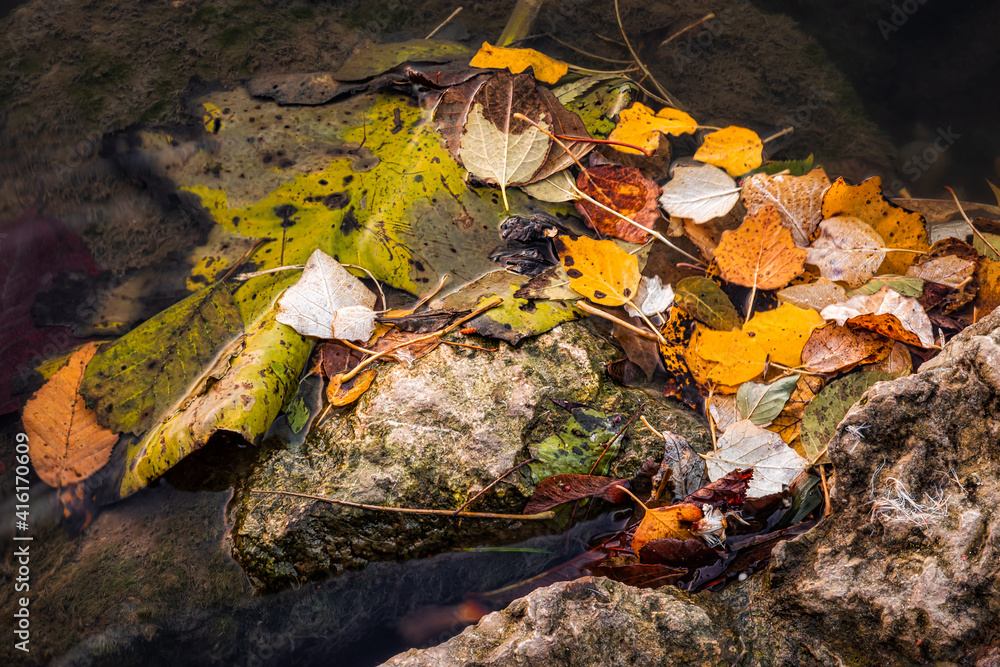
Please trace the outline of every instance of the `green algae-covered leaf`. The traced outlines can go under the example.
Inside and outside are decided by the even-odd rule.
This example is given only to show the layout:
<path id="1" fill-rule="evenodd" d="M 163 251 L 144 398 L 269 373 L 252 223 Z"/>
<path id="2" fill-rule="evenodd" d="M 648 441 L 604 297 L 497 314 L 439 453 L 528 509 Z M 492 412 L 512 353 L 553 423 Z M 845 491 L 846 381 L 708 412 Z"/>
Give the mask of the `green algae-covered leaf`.
<path id="1" fill-rule="evenodd" d="M 339 70 L 332 74 L 332 78 L 341 81 L 357 81 L 371 78 L 407 62 L 432 62 L 441 63 L 471 57 L 473 53 L 469 48 L 455 42 L 425 39 L 415 39 L 402 42 L 383 44 L 364 42 L 355 48 Z"/>
<path id="2" fill-rule="evenodd" d="M 701 276 L 689 276 L 678 281 L 674 289 L 674 302 L 693 318 L 717 331 L 730 331 L 739 327 L 740 319 L 729 298 L 716 282 Z"/>
<path id="3" fill-rule="evenodd" d="M 635 83 L 630 80 L 616 76 L 610 77 L 598 75 L 584 78 L 560 86 L 553 90 L 558 101 L 581 118 L 590 134 L 595 138 L 606 139 L 615 127 L 615 119 L 620 111 L 633 105 L 640 92 Z"/>
<path id="4" fill-rule="evenodd" d="M 309 356 L 311 343 L 287 326 L 277 322 L 272 315 L 261 319 L 247 334 L 242 347 L 229 361 L 228 369 L 218 379 L 202 383 L 197 392 L 182 408 L 157 426 L 139 442 L 129 446 L 126 453 L 126 468 L 120 487 L 121 498 L 130 495 L 161 475 L 186 456 L 204 445 L 217 432 L 229 432 L 240 436 L 249 443 L 257 444 L 274 420 L 284 409 L 296 390 L 299 376 Z"/>
<path id="5" fill-rule="evenodd" d="M 782 410 L 795 387 L 799 379 L 799 375 L 792 375 L 769 384 L 747 382 L 741 385 L 736 396 L 736 404 L 741 418 L 751 421 L 754 425 L 763 426 L 774 420 Z"/>
<path id="6" fill-rule="evenodd" d="M 227 343 L 243 332 L 243 321 L 226 285 L 217 285 L 201 290 L 150 319 L 96 355 L 89 365 L 80 388 L 81 395 L 91 403 L 101 423 L 117 432 L 144 433 L 169 408 L 183 396 Z"/>
<path id="7" fill-rule="evenodd" d="M 528 465 L 535 484 L 548 477 L 559 474 L 582 474 L 607 475 L 611 464 L 621 448 L 621 439 L 614 443 L 604 455 L 596 469 L 593 469 L 608 442 L 617 434 L 621 424 L 616 422 L 617 415 L 609 415 L 584 407 L 578 407 L 571 410 L 571 417 L 559 434 L 550 437 L 539 443 L 529 446 L 529 451 L 536 461 Z"/>
<path id="8" fill-rule="evenodd" d="M 490 273 L 464 286 L 455 292 L 431 304 L 434 309 L 464 310 L 475 308 L 485 297 L 498 296 L 504 299 L 502 304 L 467 322 L 465 326 L 476 328 L 478 334 L 515 344 L 524 338 L 543 333 L 562 323 L 578 318 L 581 314 L 571 305 L 561 301 L 541 299 L 535 300 L 515 298 L 514 294 L 530 281 L 531 277 L 513 274 L 501 270 Z"/>
<path id="9" fill-rule="evenodd" d="M 893 379 L 902 374 L 873 371 L 849 374 L 827 385 L 813 400 L 807 407 L 802 420 L 801 440 L 803 448 L 810 462 L 829 462 L 829 458 L 824 451 L 836 431 L 837 426 L 853 404 L 859 400 L 866 390 L 877 382 Z"/>
<path id="10" fill-rule="evenodd" d="M 758 173 L 764 173 L 770 175 L 775 175 L 781 172 L 787 171 L 791 176 L 803 176 L 807 174 L 812 170 L 814 159 L 812 153 L 806 158 L 801 160 L 797 160 L 770 162 L 764 164 L 757 168 L 752 170 L 746 174 L 747 178 L 752 175 Z"/>

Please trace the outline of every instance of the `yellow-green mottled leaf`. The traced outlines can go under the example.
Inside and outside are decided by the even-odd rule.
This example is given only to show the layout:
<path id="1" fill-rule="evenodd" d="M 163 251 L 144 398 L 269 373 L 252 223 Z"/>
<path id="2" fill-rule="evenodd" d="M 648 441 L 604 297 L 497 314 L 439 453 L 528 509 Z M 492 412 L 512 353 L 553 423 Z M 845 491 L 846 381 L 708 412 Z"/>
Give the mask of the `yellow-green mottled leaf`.
<path id="1" fill-rule="evenodd" d="M 471 56 L 472 50 L 458 43 L 442 40 L 414 39 L 403 42 L 380 44 L 369 42 L 363 42 L 356 47 L 338 71 L 331 76 L 338 81 L 357 81 L 373 77 L 408 61 L 419 62 L 446 62 Z"/>
<path id="2" fill-rule="evenodd" d="M 631 106 L 638 97 L 639 90 L 632 81 L 618 77 L 592 76 L 568 83 L 553 90 L 558 100 L 569 110 L 577 114 L 583 121 L 593 138 L 606 139 L 615 127 L 615 117 L 623 110 Z"/>
<path id="3" fill-rule="evenodd" d="M 100 423 L 117 432 L 143 433 L 169 408 L 183 396 L 227 343 L 243 332 L 243 321 L 226 285 L 218 285 L 201 290 L 150 319 L 95 356 L 88 366 L 79 391 L 95 412 Z"/>
<path id="4" fill-rule="evenodd" d="M 621 446 L 621 439 L 614 443 L 602 457 L 606 445 L 616 434 L 619 428 L 614 421 L 616 415 L 609 415 L 589 408 L 577 407 L 571 411 L 571 416 L 559 434 L 529 446 L 529 451 L 536 461 L 528 465 L 535 484 L 548 477 L 559 474 L 591 474 L 591 470 L 600 458 L 600 465 L 592 471 L 594 475 L 606 475 Z"/>

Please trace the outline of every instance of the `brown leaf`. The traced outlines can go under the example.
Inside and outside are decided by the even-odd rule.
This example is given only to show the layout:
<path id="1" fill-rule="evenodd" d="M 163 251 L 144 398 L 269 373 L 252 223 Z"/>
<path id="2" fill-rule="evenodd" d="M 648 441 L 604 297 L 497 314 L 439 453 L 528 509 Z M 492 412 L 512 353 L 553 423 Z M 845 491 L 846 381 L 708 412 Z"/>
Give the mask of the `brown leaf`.
<path id="1" fill-rule="evenodd" d="M 820 234 L 808 249 L 807 263 L 818 267 L 822 276 L 830 280 L 846 282 L 849 287 L 856 288 L 866 283 L 875 273 L 885 258 L 886 252 L 882 239 L 870 225 L 857 218 L 849 216 L 836 216 L 823 220 L 819 225 Z"/>
<path id="2" fill-rule="evenodd" d="M 656 203 L 661 190 L 655 183 L 645 178 L 637 168 L 611 164 L 588 168 L 577 177 L 577 188 L 601 204 L 631 219 L 646 228 L 651 229 L 659 215 Z M 601 233 L 635 243 L 644 243 L 649 235 L 644 231 L 586 200 L 576 200 L 576 207 L 590 227 Z"/>
<path id="3" fill-rule="evenodd" d="M 808 405 L 824 386 L 825 381 L 822 377 L 802 375 L 799 379 L 795 389 L 779 415 L 767 428 L 781 436 L 784 442 L 791 445 L 796 442 L 800 435 L 802 418 Z"/>
<path id="4" fill-rule="evenodd" d="M 629 482 L 624 479 L 577 474 L 559 474 L 545 478 L 536 486 L 535 491 L 524 510 L 524 514 L 533 514 L 545 511 L 563 503 L 592 497 L 602 499 L 614 504 L 626 502 L 629 498 L 628 494 L 619 487 L 629 488 Z"/>
<path id="5" fill-rule="evenodd" d="M 907 268 L 907 276 L 917 277 L 925 281 L 925 294 L 934 289 L 931 284 L 943 285 L 951 289 L 940 294 L 933 305 L 939 307 L 942 312 L 947 313 L 952 312 L 972 300 L 978 292 L 979 284 L 977 273 L 981 259 L 976 249 L 959 239 L 949 237 L 937 241 L 927 254 L 919 257 L 913 266 Z M 929 303 L 923 302 L 926 308 L 932 307 Z"/>
<path id="6" fill-rule="evenodd" d="M 445 139 L 447 149 L 453 156 L 458 157 L 462 135 L 472 102 L 476 95 L 490 78 L 492 74 L 484 73 L 475 76 L 457 85 L 451 86 L 444 91 L 434 110 L 433 118 L 438 125 L 438 129 Z"/>
<path id="7" fill-rule="evenodd" d="M 830 323 L 822 328 L 814 330 L 802 351 L 802 365 L 808 371 L 816 373 L 833 373 L 850 370 L 858 364 L 878 362 L 887 357 L 893 342 L 871 331 L 853 329 Z"/>
<path id="8" fill-rule="evenodd" d="M 646 564 L 664 565 L 674 567 L 695 568 L 712 563 L 720 559 L 719 553 L 707 547 L 703 539 L 691 538 L 683 540 L 666 538 L 651 540 L 642 547 L 637 553 L 641 563 Z"/>
<path id="9" fill-rule="evenodd" d="M 895 342 L 886 358 L 882 360 L 865 367 L 864 370 L 869 371 L 877 371 L 894 374 L 907 374 L 913 371 L 913 365 L 911 356 L 908 348 L 903 343 Z"/>
<path id="10" fill-rule="evenodd" d="M 343 379 L 344 374 L 336 375 L 330 378 L 327 388 L 327 398 L 330 405 L 338 407 L 351 404 L 363 395 L 370 387 L 377 375 L 377 370 L 370 367 L 364 369 L 345 383 Z"/>
<path id="11" fill-rule="evenodd" d="M 890 287 L 886 286 L 873 294 L 860 294 L 852 297 L 846 302 L 829 306 L 823 309 L 821 316 L 826 319 L 833 320 L 843 326 L 846 321 L 848 326 L 866 328 L 898 341 L 924 348 L 934 347 L 934 340 L 931 324 L 924 310 L 916 299 L 902 296 Z"/>
<path id="12" fill-rule="evenodd" d="M 587 566 L 587 570 L 596 576 L 603 576 L 638 588 L 657 588 L 671 584 L 687 574 L 688 570 L 653 564 L 648 565 L 644 564 L 610 565 L 595 564 Z"/>
<path id="13" fill-rule="evenodd" d="M 802 176 L 794 176 L 783 174 L 772 176 L 762 173 L 751 175 L 744 183 L 741 196 L 748 213 L 753 213 L 767 205 L 773 205 L 781 217 L 783 225 L 791 231 L 795 243 L 800 247 L 807 247 L 814 231 L 822 218 L 822 200 L 831 183 L 822 168 L 817 168 Z"/>
<path id="14" fill-rule="evenodd" d="M 544 105 L 551 115 L 553 127 L 548 131 L 563 137 L 580 137 L 587 140 L 591 138 L 584 121 L 575 113 L 565 108 L 548 88 L 538 86 L 537 90 Z M 592 150 L 595 144 L 589 141 L 574 141 L 567 139 L 560 139 L 569 153 L 557 142 L 553 142 L 546 161 L 535 174 L 531 181 L 536 182 L 546 178 L 574 164 Z"/>
<path id="15" fill-rule="evenodd" d="M 116 434 L 97 423 L 94 413 L 86 407 L 85 401 L 78 392 L 87 365 L 98 349 L 97 343 L 89 343 L 73 353 L 65 366 L 54 374 L 25 405 L 22 420 L 29 439 L 31 460 L 40 478 L 52 487 L 63 487 L 87 478 L 106 464 L 118 439 Z"/>
<path id="16" fill-rule="evenodd" d="M 773 206 L 763 206 L 755 213 L 747 216 L 739 229 L 724 233 L 714 255 L 723 279 L 742 286 L 768 290 L 781 288 L 802 272 L 807 254 L 806 250 L 796 247 L 791 232 L 782 225 L 781 217 Z"/>
<path id="17" fill-rule="evenodd" d="M 700 507 L 707 505 L 718 508 L 738 509 L 746 499 L 746 495 L 753 473 L 753 468 L 747 468 L 732 471 L 719 479 L 697 490 L 685 498 L 682 502 L 696 505 Z"/>

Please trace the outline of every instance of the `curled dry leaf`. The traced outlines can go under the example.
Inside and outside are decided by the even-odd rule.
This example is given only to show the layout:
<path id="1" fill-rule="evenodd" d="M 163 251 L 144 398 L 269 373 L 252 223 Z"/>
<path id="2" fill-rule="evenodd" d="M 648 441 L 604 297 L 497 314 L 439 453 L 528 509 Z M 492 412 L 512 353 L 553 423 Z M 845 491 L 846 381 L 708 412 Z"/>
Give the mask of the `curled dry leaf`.
<path id="1" fill-rule="evenodd" d="M 928 250 L 928 240 L 923 218 L 918 214 L 893 205 L 884 198 L 881 188 L 881 180 L 873 176 L 856 186 L 847 185 L 841 177 L 834 182 L 824 198 L 822 214 L 824 218 L 844 215 L 856 217 L 869 224 L 879 235 L 887 247 L 894 249 L 907 249 L 922 252 Z M 892 252 L 882 263 L 878 271 L 885 274 L 904 274 L 917 255 L 903 252 Z"/>
<path id="2" fill-rule="evenodd" d="M 824 319 L 835 320 L 841 327 L 846 323 L 851 326 L 865 328 L 892 339 L 905 343 L 926 348 L 935 346 L 931 322 L 923 308 L 915 299 L 901 296 L 898 292 L 888 287 L 884 287 L 873 295 L 856 295 L 843 303 L 826 307 L 820 314 Z"/>
<path id="3" fill-rule="evenodd" d="M 845 372 L 862 363 L 875 363 L 887 357 L 894 342 L 869 330 L 848 328 L 835 323 L 831 323 L 814 331 L 802 351 L 802 364 L 807 371 L 818 373 L 828 373 Z"/>
<path id="4" fill-rule="evenodd" d="M 677 135 L 694 132 L 697 128 L 697 122 L 689 115 L 676 109 L 665 107 L 655 114 L 646 105 L 636 102 L 633 106 L 620 112 L 618 124 L 608 137 L 609 140 L 635 145 L 652 152 L 658 148 L 661 134 Z M 640 154 L 640 151 L 628 147 L 615 145 L 614 149 L 629 154 Z"/>
<path id="5" fill-rule="evenodd" d="M 761 428 L 746 419 L 731 426 L 719 440 L 717 451 L 705 455 L 709 478 L 714 481 L 737 469 L 752 468 L 754 473 L 747 493 L 748 498 L 756 498 L 783 491 L 810 463 L 789 447 L 778 434 Z"/>
<path id="6" fill-rule="evenodd" d="M 542 479 L 539 483 L 524 510 L 525 515 L 546 511 L 563 503 L 592 497 L 600 498 L 615 505 L 629 500 L 629 496 L 622 488 L 629 489 L 628 480 L 599 476 L 572 474 L 558 474 Z"/>
<path id="7" fill-rule="evenodd" d="M 694 504 L 704 509 L 705 504 L 714 508 L 737 509 L 741 507 L 746 499 L 747 493 L 753 473 L 753 468 L 737 469 L 695 491 L 683 499 L 684 503 Z"/>
<path id="8" fill-rule="evenodd" d="M 636 294 L 641 276 L 636 257 L 620 249 L 613 241 L 607 240 L 597 241 L 583 236 L 575 240 L 567 236 L 558 236 L 555 240 L 555 246 L 560 259 L 570 278 L 570 286 L 576 291 L 595 303 L 610 306 L 622 306 Z"/>
<path id="9" fill-rule="evenodd" d="M 770 205 L 775 207 L 781 217 L 783 223 L 792 233 L 795 243 L 800 247 L 807 247 L 817 226 L 822 218 L 822 206 L 823 198 L 831 184 L 822 168 L 817 168 L 802 176 L 795 176 L 783 174 L 772 176 L 762 173 L 754 174 L 744 181 L 741 197 L 748 213 L 753 213 L 763 206 Z"/>
<path id="10" fill-rule="evenodd" d="M 779 303 L 789 303 L 801 308 L 810 308 L 820 312 L 826 306 L 846 301 L 848 297 L 844 288 L 832 281 L 821 277 L 812 283 L 789 286 L 778 291 L 776 296 Z"/>
<path id="11" fill-rule="evenodd" d="M 695 160 L 723 168 L 732 176 L 739 176 L 762 165 L 763 144 L 756 133 L 748 129 L 735 126 L 730 126 L 721 130 L 708 134 L 694 156 Z"/>
<path id="12" fill-rule="evenodd" d="M 515 74 L 520 73 L 531 67 L 537 80 L 550 84 L 554 84 L 568 72 L 568 64 L 553 59 L 533 49 L 521 48 L 508 48 L 491 45 L 487 42 L 483 42 L 482 46 L 470 62 L 470 66 L 478 68 L 507 68 L 510 72 Z"/>
<path id="13" fill-rule="evenodd" d="M 94 413 L 86 407 L 86 401 L 78 392 L 87 365 L 98 349 L 97 343 L 91 342 L 73 352 L 65 366 L 54 374 L 24 406 L 22 420 L 28 437 L 30 458 L 37 474 L 46 484 L 59 488 L 84 480 L 106 464 L 118 439 L 118 435 L 98 424 Z"/>
<path id="14" fill-rule="evenodd" d="M 738 285 L 768 290 L 782 287 L 802 272 L 807 254 L 806 250 L 796 247 L 790 231 L 783 226 L 777 210 L 771 206 L 764 206 L 752 215 L 747 215 L 743 223 L 737 230 L 725 232 L 715 254 L 715 260 L 718 264 L 723 279 Z"/>
<path id="15" fill-rule="evenodd" d="M 852 288 L 860 287 L 874 275 L 886 256 L 885 246 L 881 238 L 871 226 L 857 218 L 849 216 L 836 216 L 819 222 L 819 235 L 809 248 L 806 262 L 819 268 L 821 276 L 830 280 L 846 282 Z"/>
<path id="16" fill-rule="evenodd" d="M 661 207 L 671 216 L 691 219 L 698 224 L 726 215 L 738 203 L 740 190 L 733 179 L 720 169 L 710 165 L 678 166 L 674 169 L 673 177 L 664 187 L 659 202 Z"/>
<path id="17" fill-rule="evenodd" d="M 657 198 L 661 192 L 658 185 L 643 176 L 638 168 L 609 164 L 592 167 L 580 173 L 577 179 L 578 189 L 604 206 L 632 220 L 643 228 L 651 229 L 659 215 L 657 208 Z M 600 233 L 635 243 L 644 243 L 649 237 L 647 232 L 587 200 L 580 199 L 574 204 L 589 226 Z"/>

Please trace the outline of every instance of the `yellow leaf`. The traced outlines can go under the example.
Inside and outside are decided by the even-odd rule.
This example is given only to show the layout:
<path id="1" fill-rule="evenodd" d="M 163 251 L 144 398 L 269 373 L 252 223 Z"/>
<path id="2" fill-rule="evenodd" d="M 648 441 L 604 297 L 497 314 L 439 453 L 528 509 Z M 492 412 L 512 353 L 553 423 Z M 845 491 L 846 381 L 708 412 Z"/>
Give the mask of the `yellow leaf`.
<path id="1" fill-rule="evenodd" d="M 694 132 L 697 128 L 697 122 L 689 115 L 679 110 L 668 107 L 662 109 L 654 115 L 650 108 L 638 102 L 631 107 L 620 112 L 618 124 L 607 139 L 639 146 L 649 151 L 655 151 L 659 145 L 660 133 L 677 135 Z M 638 150 L 620 146 L 613 146 L 616 150 L 630 154 L 641 154 Z"/>
<path id="2" fill-rule="evenodd" d="M 506 68 L 512 73 L 516 74 L 522 72 L 529 67 L 532 67 L 535 78 L 545 83 L 554 84 L 568 72 L 568 64 L 553 59 L 533 49 L 508 48 L 491 45 L 485 41 L 471 61 L 470 66 L 480 68 Z"/>
<path id="3" fill-rule="evenodd" d="M 367 368 L 362 371 L 345 385 L 342 380 L 344 373 L 331 377 L 327 389 L 328 404 L 339 407 L 351 404 L 363 395 L 371 385 L 377 375 L 377 370 L 373 368 Z"/>
<path id="4" fill-rule="evenodd" d="M 796 247 L 792 234 L 782 223 L 780 215 L 772 205 L 765 205 L 747 217 L 738 229 L 724 232 L 714 255 L 723 279 L 739 285 L 761 289 L 775 289 L 783 287 L 803 271 L 807 250 Z"/>
<path id="5" fill-rule="evenodd" d="M 835 181 L 824 197 L 822 212 L 824 218 L 843 215 L 855 217 L 870 225 L 878 233 L 887 248 L 912 250 L 923 252 L 928 250 L 928 240 L 923 217 L 919 214 L 893 205 L 884 198 L 879 177 L 872 177 L 856 186 L 847 185 L 841 177 Z M 918 253 L 890 252 L 878 268 L 878 274 L 905 275 L 908 268 L 919 255 Z"/>
<path id="6" fill-rule="evenodd" d="M 824 326 L 826 321 L 815 310 L 799 308 L 790 304 L 784 304 L 776 309 L 756 314 L 743 328 L 743 332 L 752 336 L 754 341 L 767 351 L 771 361 L 790 367 L 798 367 L 801 362 L 801 351 L 814 329 Z"/>
<path id="7" fill-rule="evenodd" d="M 709 164 L 725 169 L 732 176 L 738 176 L 758 167 L 762 164 L 762 156 L 763 144 L 755 132 L 741 127 L 730 126 L 706 136 L 702 144 L 694 155 L 694 159 Z"/>
<path id="8" fill-rule="evenodd" d="M 670 538 L 684 540 L 696 537 L 693 524 L 703 518 L 703 511 L 696 505 L 685 502 L 671 506 L 654 508 L 647 511 L 634 533 L 632 544 L 633 551 L 637 554 L 647 542 L 657 539 L 666 539 Z"/>
<path id="9" fill-rule="evenodd" d="M 635 295 L 641 276 L 636 257 L 620 249 L 613 241 L 605 240 L 597 241 L 583 236 L 575 240 L 567 236 L 557 236 L 555 243 L 557 252 L 570 278 L 570 287 L 594 303 L 609 306 L 621 306 Z"/>

